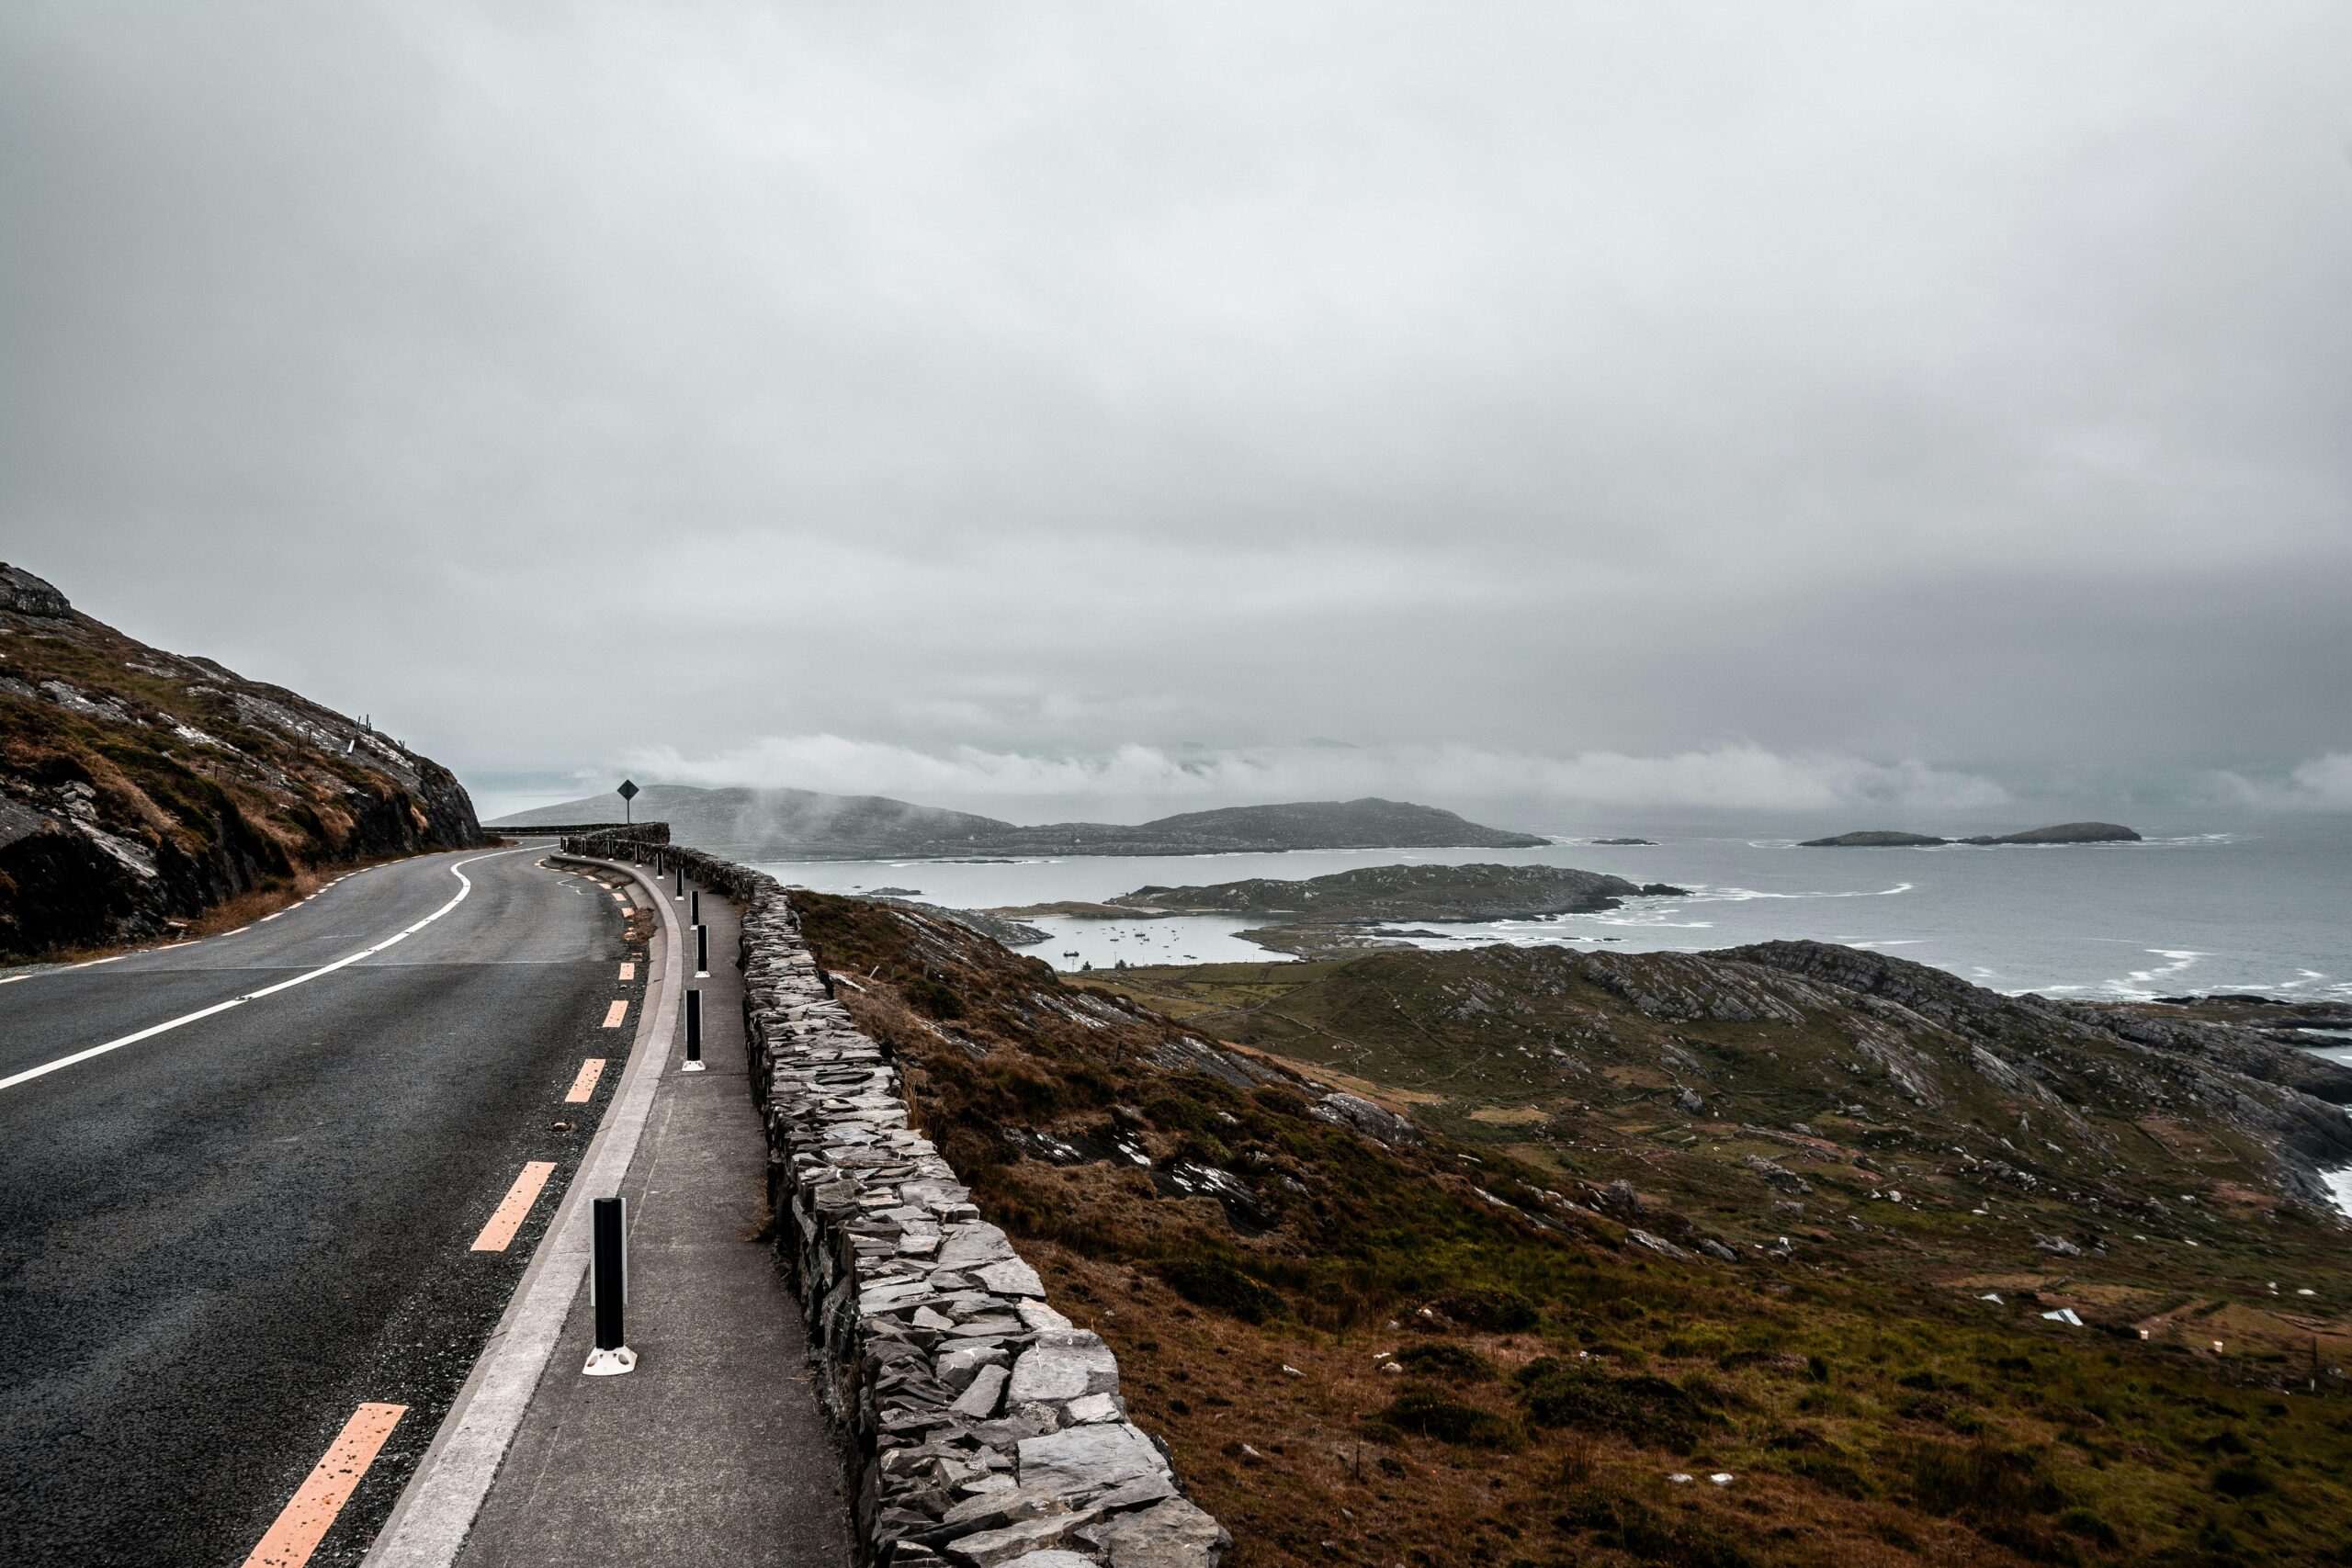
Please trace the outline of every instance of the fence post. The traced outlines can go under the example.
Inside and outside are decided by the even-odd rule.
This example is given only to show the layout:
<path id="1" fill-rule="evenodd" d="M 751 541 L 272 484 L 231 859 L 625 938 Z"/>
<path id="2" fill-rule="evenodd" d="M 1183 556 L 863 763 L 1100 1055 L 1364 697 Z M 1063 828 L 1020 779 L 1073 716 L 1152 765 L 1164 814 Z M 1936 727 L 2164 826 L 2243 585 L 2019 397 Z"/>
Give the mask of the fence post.
<path id="1" fill-rule="evenodd" d="M 698 1074 L 706 1069 L 701 1058 L 702 1034 L 702 994 L 698 989 L 686 992 L 686 1027 L 685 1057 L 681 1071 Z"/>

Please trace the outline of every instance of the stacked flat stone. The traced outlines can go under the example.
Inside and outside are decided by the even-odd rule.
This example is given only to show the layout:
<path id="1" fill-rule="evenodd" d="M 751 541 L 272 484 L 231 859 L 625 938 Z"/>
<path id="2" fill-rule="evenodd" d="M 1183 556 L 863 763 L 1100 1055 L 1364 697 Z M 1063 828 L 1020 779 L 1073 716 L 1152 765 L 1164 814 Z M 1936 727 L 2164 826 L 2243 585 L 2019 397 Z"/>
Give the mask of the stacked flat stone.
<path id="1" fill-rule="evenodd" d="M 860 1548 L 876 1568 L 1214 1568 L 1231 1540 L 1217 1521 L 1184 1496 L 1163 1445 L 1126 1420 L 1114 1354 L 1047 1304 L 1037 1272 L 980 1213 L 932 1143 L 910 1127 L 899 1069 L 888 1052 L 856 1028 L 803 941 L 784 888 L 769 875 L 689 849 L 582 837 L 578 852 L 645 856 L 738 897 L 750 1067 L 767 1128 L 771 1203 L 805 1311 L 823 1401 L 847 1436 Z"/>

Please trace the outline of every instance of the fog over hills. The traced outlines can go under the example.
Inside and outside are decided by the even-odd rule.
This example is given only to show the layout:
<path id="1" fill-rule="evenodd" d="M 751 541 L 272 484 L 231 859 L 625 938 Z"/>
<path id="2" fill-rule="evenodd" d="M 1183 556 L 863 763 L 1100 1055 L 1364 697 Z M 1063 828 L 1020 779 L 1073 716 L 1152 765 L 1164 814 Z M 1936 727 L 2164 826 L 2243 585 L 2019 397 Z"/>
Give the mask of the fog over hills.
<path id="1" fill-rule="evenodd" d="M 1490 829 L 1439 808 L 1376 798 L 1243 807 L 1178 814 L 1136 825 L 1071 822 L 1028 826 L 875 795 L 842 795 L 795 789 L 703 789 L 681 784 L 645 787 L 633 805 L 638 819 L 668 821 L 674 840 L 721 852 L 763 859 L 848 859 L 1046 853 L 1151 855 L 1351 848 L 1537 847 L 1547 841 L 1537 835 Z M 615 795 L 538 807 L 502 818 L 492 827 L 512 829 L 621 820 L 626 812 Z"/>

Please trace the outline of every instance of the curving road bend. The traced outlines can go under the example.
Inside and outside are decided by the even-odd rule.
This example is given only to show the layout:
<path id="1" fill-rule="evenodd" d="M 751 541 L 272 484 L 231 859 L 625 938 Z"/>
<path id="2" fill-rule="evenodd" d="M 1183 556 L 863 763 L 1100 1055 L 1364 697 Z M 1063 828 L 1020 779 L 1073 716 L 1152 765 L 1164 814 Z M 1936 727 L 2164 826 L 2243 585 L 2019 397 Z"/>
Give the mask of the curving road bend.
<path id="1" fill-rule="evenodd" d="M 409 1406 L 311 1562 L 357 1562 L 510 1296 L 616 1083 L 642 1007 L 646 957 L 611 892 L 588 877 L 546 866 L 540 846 L 422 857 L 357 873 L 277 917 L 209 941 L 0 982 L 0 1560 L 12 1564 L 241 1564 L 363 1403 Z M 529 1161 L 555 1167 L 503 1251 L 472 1249 Z M 610 1060 L 588 1103 L 565 1103 L 587 1056 Z"/>

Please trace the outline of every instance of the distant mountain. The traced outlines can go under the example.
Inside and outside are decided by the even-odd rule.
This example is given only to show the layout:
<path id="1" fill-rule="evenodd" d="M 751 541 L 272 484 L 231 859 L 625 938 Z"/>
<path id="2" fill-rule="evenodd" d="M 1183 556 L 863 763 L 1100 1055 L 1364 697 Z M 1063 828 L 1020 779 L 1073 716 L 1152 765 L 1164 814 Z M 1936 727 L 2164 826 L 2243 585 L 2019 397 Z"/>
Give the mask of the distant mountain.
<path id="1" fill-rule="evenodd" d="M 674 840 L 750 859 L 932 858 L 1018 854 L 1157 855 L 1355 848 L 1538 847 L 1545 839 L 1484 827 L 1439 808 L 1377 798 L 1232 807 L 1175 815 L 1137 825 L 1074 822 L 1027 826 L 878 796 L 831 795 L 801 790 L 653 785 L 634 802 L 638 819 L 668 821 Z M 610 795 L 545 807 L 503 818 L 491 826 L 506 829 L 623 819 L 621 802 Z"/>
<path id="2" fill-rule="evenodd" d="M 316 867 L 482 841 L 469 797 L 448 771 L 355 720 L 279 687 L 247 681 L 213 661 L 154 649 L 74 609 L 62 592 L 31 573 L 0 563 L 0 953 L 27 955 L 153 938 L 248 890 L 288 886 Z"/>
<path id="3" fill-rule="evenodd" d="M 996 819 L 872 795 L 843 795 L 793 789 L 718 788 L 656 784 L 644 787 L 632 804 L 635 819 L 667 821 L 674 841 L 740 858 L 911 858 L 991 852 L 981 841 L 1011 826 Z M 497 830 L 622 820 L 626 812 L 617 795 L 606 795 L 516 813 L 488 825 Z"/>

